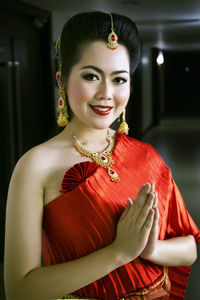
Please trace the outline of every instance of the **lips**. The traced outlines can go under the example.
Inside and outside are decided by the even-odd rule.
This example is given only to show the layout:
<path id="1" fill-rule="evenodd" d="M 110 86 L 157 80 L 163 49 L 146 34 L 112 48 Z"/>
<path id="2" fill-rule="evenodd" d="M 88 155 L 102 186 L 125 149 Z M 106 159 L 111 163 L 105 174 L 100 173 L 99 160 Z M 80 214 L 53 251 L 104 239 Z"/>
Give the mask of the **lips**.
<path id="1" fill-rule="evenodd" d="M 112 106 L 94 105 L 96 106 L 90 105 L 91 108 L 93 112 L 94 112 L 99 115 L 108 115 L 110 112 L 112 108 Z"/>

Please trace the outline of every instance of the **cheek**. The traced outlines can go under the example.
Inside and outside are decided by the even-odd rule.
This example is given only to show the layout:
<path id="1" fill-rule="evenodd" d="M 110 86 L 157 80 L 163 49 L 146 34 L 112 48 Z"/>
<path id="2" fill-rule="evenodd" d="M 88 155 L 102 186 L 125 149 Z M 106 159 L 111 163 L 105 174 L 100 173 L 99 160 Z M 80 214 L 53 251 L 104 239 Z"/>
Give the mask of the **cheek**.
<path id="1" fill-rule="evenodd" d="M 125 90 L 118 91 L 117 96 L 117 104 L 120 105 L 126 105 L 129 99 L 130 95 L 130 89 L 123 89 Z"/>
<path id="2" fill-rule="evenodd" d="M 86 84 L 74 81 L 72 85 L 71 83 L 68 87 L 68 97 L 70 100 L 71 101 L 78 103 L 84 103 L 89 101 L 92 96 L 92 91 L 91 87 L 86 85 Z"/>

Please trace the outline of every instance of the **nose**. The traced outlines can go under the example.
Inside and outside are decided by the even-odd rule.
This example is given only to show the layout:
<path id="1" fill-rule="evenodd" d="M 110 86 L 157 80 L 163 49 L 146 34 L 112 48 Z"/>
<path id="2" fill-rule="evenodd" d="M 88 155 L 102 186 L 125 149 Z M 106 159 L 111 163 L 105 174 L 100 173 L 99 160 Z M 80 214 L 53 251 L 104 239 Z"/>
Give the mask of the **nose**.
<path id="1" fill-rule="evenodd" d="M 102 81 L 99 85 L 98 90 L 96 94 L 96 98 L 99 100 L 112 100 L 113 96 L 113 88 L 111 84 L 112 83 L 110 83 L 106 81 Z"/>

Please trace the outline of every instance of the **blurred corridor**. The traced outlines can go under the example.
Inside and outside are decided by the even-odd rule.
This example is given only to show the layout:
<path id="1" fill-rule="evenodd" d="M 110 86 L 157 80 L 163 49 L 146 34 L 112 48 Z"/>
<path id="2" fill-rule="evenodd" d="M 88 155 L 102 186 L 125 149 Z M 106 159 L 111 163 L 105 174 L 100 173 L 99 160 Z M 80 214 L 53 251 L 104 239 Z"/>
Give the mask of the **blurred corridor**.
<path id="1" fill-rule="evenodd" d="M 175 181 L 181 193 L 189 212 L 197 225 L 200 226 L 200 182 L 200 119 L 193 119 L 177 118 L 164 118 L 161 123 L 161 125 L 153 128 L 143 137 L 143 141 L 152 144 L 159 153 L 168 166 L 170 167 Z M 199 282 L 200 267 L 199 263 L 199 259 L 195 263 L 192 267 L 192 271 L 189 280 L 185 298 L 187 300 L 196 299 L 200 299 Z"/>
<path id="2" fill-rule="evenodd" d="M 17 161 L 26 151 L 58 133 L 56 121 L 57 91 L 57 85 L 55 81 L 55 75 L 58 65 L 58 60 L 55 56 L 55 45 L 64 24 L 73 14 L 83 11 L 92 10 L 110 11 L 126 15 L 132 19 L 138 27 L 141 44 L 141 63 L 135 75 L 133 89 L 127 109 L 127 120 L 130 128 L 129 136 L 139 139 L 152 145 L 171 169 L 173 177 L 182 195 L 188 210 L 196 224 L 200 227 L 200 98 L 199 88 L 200 68 L 200 0 L 194 0 L 171 1 L 165 0 L 115 0 L 97 1 L 43 0 L 7 0 L 0 3 L 0 105 L 1 117 L 0 121 L 1 133 L 0 162 L 1 168 L 0 197 L 0 300 L 4 299 L 3 272 L 5 221 L 5 215 L 8 186 L 12 172 Z M 200 300 L 200 294 L 199 281 L 200 267 L 199 258 L 193 266 L 186 293 L 185 300 Z"/>

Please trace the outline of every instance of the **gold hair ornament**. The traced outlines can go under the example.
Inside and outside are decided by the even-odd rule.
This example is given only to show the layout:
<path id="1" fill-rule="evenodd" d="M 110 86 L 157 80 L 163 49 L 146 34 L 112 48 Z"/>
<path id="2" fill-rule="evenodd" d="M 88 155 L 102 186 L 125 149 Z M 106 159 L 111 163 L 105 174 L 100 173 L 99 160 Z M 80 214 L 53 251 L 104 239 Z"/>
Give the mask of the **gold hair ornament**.
<path id="1" fill-rule="evenodd" d="M 55 56 L 59 56 L 58 55 L 60 49 L 60 45 L 61 37 L 59 37 L 56 43 L 55 48 Z"/>
<path id="2" fill-rule="evenodd" d="M 113 50 L 117 48 L 118 48 L 118 37 L 116 33 L 114 31 L 113 20 L 112 15 L 111 13 L 107 13 L 110 15 L 111 19 L 111 32 L 108 37 L 108 41 L 107 46 L 109 49 Z"/>
<path id="3" fill-rule="evenodd" d="M 126 124 L 125 115 L 126 110 L 124 109 L 122 113 L 122 124 L 121 122 L 119 129 L 117 130 L 121 133 L 128 135 L 129 128 L 127 122 Z"/>

